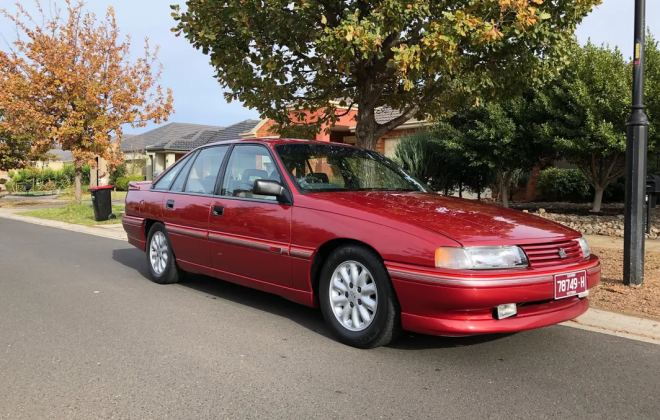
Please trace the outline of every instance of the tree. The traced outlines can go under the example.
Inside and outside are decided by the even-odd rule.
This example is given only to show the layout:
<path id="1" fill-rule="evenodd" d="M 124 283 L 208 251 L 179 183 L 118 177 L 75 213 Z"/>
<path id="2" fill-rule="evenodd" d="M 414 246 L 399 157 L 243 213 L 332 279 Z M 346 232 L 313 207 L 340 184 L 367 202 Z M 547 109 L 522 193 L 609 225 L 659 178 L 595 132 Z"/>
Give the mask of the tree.
<path id="1" fill-rule="evenodd" d="M 479 199 L 484 189 L 490 185 L 492 170 L 486 165 L 473 165 L 460 149 L 454 147 L 444 138 L 439 136 L 437 132 L 422 130 L 418 130 L 413 133 L 402 137 L 396 146 L 394 160 L 407 171 L 434 189 L 448 195 L 458 188 L 460 198 L 464 189 L 477 193 Z"/>
<path id="2" fill-rule="evenodd" d="M 536 104 L 546 121 L 543 125 L 543 133 L 553 140 L 558 152 L 582 171 L 595 190 L 592 211 L 599 213 L 605 187 L 625 174 L 626 122 L 630 112 L 631 94 L 631 68 L 617 49 L 609 50 L 606 46 L 598 47 L 589 43 L 582 47 L 575 46 L 570 65 L 562 71 L 561 75 L 538 94 Z"/>
<path id="3" fill-rule="evenodd" d="M 394 159 L 402 168 L 421 181 L 433 188 L 439 190 L 446 190 L 450 183 L 453 187 L 453 182 L 443 176 L 445 174 L 443 170 L 447 156 L 443 152 L 441 143 L 435 141 L 430 132 L 420 130 L 402 137 L 396 146 Z"/>
<path id="4" fill-rule="evenodd" d="M 29 158 L 31 147 L 29 140 L 26 136 L 16 136 L 8 132 L 0 130 L 0 170 L 7 171 L 13 169 L 20 169 L 24 167 Z"/>
<path id="5" fill-rule="evenodd" d="M 464 99 L 474 100 L 498 92 L 510 90 L 529 80 L 539 80 L 560 63 L 576 26 L 600 0 L 461 0 L 443 1 L 421 0 L 304 0 L 252 0 L 230 1 L 187 0 L 184 12 L 175 4 L 173 16 L 178 23 L 173 31 L 186 37 L 193 46 L 208 55 L 228 101 L 237 100 L 284 125 L 300 120 L 308 112 L 322 112 L 317 124 L 331 123 L 357 107 L 356 134 L 359 146 L 373 149 L 381 136 L 412 118 L 440 115 Z M 399 111 L 400 115 L 384 123 L 376 122 L 375 110 L 383 105 Z"/>
<path id="6" fill-rule="evenodd" d="M 36 20 L 18 3 L 18 14 L 12 15 L 4 9 L 0 13 L 12 21 L 19 36 L 9 47 L 9 52 L 0 51 L 0 106 L 6 118 L 0 122 L 0 128 L 16 136 L 29 135 L 31 139 L 31 150 L 42 153 L 59 143 L 63 150 L 72 151 L 75 167 L 76 202 L 81 202 L 82 166 L 93 161 L 95 156 L 104 157 L 112 167 L 122 161 L 120 145 L 123 125 L 144 126 L 149 121 L 162 124 L 173 111 L 171 89 L 165 93 L 157 84 L 163 68 L 156 65 L 158 47 L 152 52 L 146 39 L 143 55 L 132 62 L 130 58 L 130 36 L 121 41 L 113 9 L 109 7 L 104 20 L 99 21 L 94 14 L 84 11 L 84 4 L 66 0 L 66 17 L 58 9 L 46 16 L 39 2 L 34 0 L 42 17 Z M 119 138 L 116 144 L 109 143 L 113 133 Z"/>
<path id="7" fill-rule="evenodd" d="M 519 176 L 531 170 L 544 159 L 553 156 L 549 143 L 535 133 L 537 128 L 530 105 L 533 100 L 533 92 L 529 90 L 523 95 L 500 103 L 492 102 L 476 107 L 462 109 L 454 115 L 437 123 L 436 131 L 449 145 L 467 158 L 470 166 L 478 168 L 489 167 L 494 171 L 504 208 L 509 206 L 509 188 L 516 183 Z M 479 172 L 484 173 L 482 168 Z"/>
<path id="8" fill-rule="evenodd" d="M 30 137 L 26 135 L 15 135 L 10 132 L 3 130 L 0 125 L 0 170 L 7 171 L 13 169 L 19 169 L 23 168 L 31 161 L 44 161 L 55 157 L 48 153 L 39 153 L 33 149 L 30 141 Z M 5 119 L 1 109 L 0 110 L 0 123 Z"/>
<path id="9" fill-rule="evenodd" d="M 645 84 L 645 101 L 647 108 L 646 112 L 650 120 L 648 142 L 649 140 L 649 152 L 660 152 L 660 55 L 660 47 L 658 42 L 649 30 L 646 35 Z"/>

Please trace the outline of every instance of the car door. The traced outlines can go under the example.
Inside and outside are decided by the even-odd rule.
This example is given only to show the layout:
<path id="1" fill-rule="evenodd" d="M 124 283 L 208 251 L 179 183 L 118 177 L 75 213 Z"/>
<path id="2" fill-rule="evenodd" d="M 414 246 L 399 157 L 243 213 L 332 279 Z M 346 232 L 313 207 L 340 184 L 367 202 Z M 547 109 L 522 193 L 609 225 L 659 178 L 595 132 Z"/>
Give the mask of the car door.
<path id="1" fill-rule="evenodd" d="M 288 253 L 290 242 L 291 206 L 279 203 L 274 197 L 257 196 L 253 194 L 254 183 L 256 179 L 269 179 L 281 181 L 280 173 L 268 148 L 262 145 L 252 144 L 240 144 L 233 147 L 218 194 L 212 201 L 211 216 L 209 220 L 209 244 L 212 263 L 215 270 L 251 279 L 289 287 L 291 283 L 291 267 Z"/>
<path id="2" fill-rule="evenodd" d="M 210 207 L 215 189 L 219 172 L 229 146 L 215 146 L 202 149 L 185 163 L 177 177 L 165 195 L 163 202 L 163 211 L 166 228 L 177 260 L 187 263 L 209 268 L 212 266 L 210 258 L 208 243 L 208 228 Z"/>

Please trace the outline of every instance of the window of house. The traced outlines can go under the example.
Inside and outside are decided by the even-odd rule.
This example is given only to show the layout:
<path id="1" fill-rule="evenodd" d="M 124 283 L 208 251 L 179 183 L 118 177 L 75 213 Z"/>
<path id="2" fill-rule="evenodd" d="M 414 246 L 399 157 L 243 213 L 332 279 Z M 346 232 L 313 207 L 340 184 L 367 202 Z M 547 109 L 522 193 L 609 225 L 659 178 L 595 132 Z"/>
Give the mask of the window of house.
<path id="1" fill-rule="evenodd" d="M 258 179 L 266 179 L 281 182 L 281 178 L 279 172 L 268 151 L 265 147 L 252 145 L 239 145 L 234 148 L 225 173 L 221 195 L 227 196 L 262 199 L 275 201 L 276 197 L 269 196 L 253 195 L 254 182 Z"/>

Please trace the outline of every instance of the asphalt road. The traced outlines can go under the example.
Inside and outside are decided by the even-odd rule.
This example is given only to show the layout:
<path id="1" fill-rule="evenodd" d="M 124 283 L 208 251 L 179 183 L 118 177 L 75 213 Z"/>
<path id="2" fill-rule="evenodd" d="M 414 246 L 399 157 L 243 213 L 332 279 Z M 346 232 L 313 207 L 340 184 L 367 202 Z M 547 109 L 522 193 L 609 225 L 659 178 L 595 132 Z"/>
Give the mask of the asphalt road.
<path id="1" fill-rule="evenodd" d="M 0 418 L 73 419 L 208 419 L 233 418 L 294 419 L 396 419 L 569 418 L 592 419 L 660 418 L 660 346 L 561 326 L 506 336 L 454 339 L 409 335 L 393 346 L 364 352 L 333 342 L 318 312 L 263 293 L 198 275 L 181 285 L 160 286 L 148 281 L 144 254 L 120 241 L 0 219 Z"/>

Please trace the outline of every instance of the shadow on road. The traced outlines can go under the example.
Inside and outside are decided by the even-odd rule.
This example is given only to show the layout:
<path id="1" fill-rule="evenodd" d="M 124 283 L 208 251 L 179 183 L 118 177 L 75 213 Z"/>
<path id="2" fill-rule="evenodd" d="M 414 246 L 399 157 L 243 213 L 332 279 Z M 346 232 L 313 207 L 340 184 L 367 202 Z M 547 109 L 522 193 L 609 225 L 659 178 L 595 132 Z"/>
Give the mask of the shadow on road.
<path id="1" fill-rule="evenodd" d="M 137 249 L 130 248 L 128 249 L 117 249 L 113 250 L 113 259 L 125 266 L 133 269 L 141 274 L 145 279 L 150 279 L 150 275 L 146 260 L 145 253 Z"/>
<path id="2" fill-rule="evenodd" d="M 240 304 L 281 317 L 288 319 L 302 326 L 327 338 L 334 339 L 323 319 L 320 310 L 291 302 L 278 296 L 203 275 L 189 274 L 180 286 L 189 288 L 205 294 L 212 299 L 220 299 Z M 487 335 L 468 337 L 440 337 L 404 332 L 398 340 L 387 347 L 402 350 L 417 350 L 451 348 L 473 346 L 490 342 L 506 337 L 508 335 Z M 144 252 L 134 249 L 118 249 L 113 251 L 113 259 L 118 262 L 138 272 L 146 279 L 150 281 L 150 275 Z"/>
<path id="3" fill-rule="evenodd" d="M 319 310 L 294 303 L 278 296 L 203 275 L 189 274 L 183 282 L 179 283 L 180 286 L 189 288 L 205 294 L 212 299 L 220 299 L 233 302 L 288 319 L 310 330 L 329 338 L 332 336 L 326 326 Z M 113 259 L 118 262 L 137 271 L 146 279 L 151 279 L 144 253 L 136 249 L 119 249 L 113 251 Z"/>

